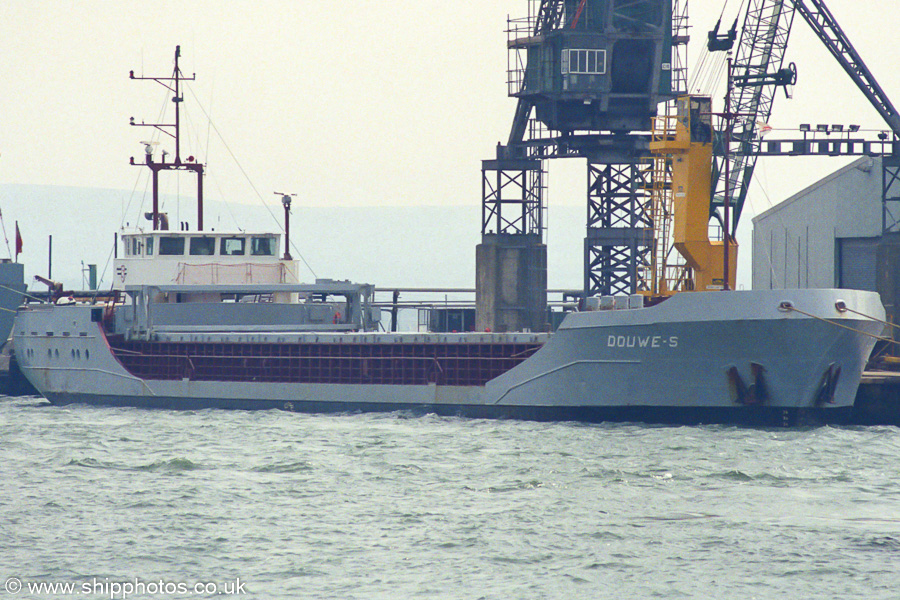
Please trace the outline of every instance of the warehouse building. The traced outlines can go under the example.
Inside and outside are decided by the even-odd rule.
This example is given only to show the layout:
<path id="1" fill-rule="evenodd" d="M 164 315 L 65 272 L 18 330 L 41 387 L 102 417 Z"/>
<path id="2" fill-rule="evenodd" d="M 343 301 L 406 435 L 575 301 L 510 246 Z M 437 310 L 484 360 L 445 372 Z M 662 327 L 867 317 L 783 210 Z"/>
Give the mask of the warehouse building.
<path id="1" fill-rule="evenodd" d="M 900 266 L 900 185 L 897 181 L 898 168 L 892 165 L 895 159 L 878 157 L 863 157 L 753 218 L 752 273 L 752 288 L 757 289 L 823 288 L 846 288 L 879 291 L 891 318 L 894 314 L 894 300 L 900 296 L 900 282 L 896 272 Z M 883 159 L 888 161 L 887 168 L 883 168 Z"/>

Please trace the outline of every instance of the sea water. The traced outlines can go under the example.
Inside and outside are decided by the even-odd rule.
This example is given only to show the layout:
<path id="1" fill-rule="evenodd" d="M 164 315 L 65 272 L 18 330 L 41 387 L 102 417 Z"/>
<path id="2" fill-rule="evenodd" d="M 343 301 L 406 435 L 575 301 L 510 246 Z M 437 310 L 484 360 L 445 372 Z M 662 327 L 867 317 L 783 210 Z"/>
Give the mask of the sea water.
<path id="1" fill-rule="evenodd" d="M 894 599 L 900 596 L 900 429 L 890 427 L 782 429 L 751 429 L 717 426 L 677 427 L 473 420 L 392 414 L 305 415 L 282 412 L 201 411 L 197 412 L 50 406 L 36 398 L 0 399 L 0 598 L 325 598 L 350 599 L 463 598 L 467 599 L 680 598 L 839 598 Z"/>

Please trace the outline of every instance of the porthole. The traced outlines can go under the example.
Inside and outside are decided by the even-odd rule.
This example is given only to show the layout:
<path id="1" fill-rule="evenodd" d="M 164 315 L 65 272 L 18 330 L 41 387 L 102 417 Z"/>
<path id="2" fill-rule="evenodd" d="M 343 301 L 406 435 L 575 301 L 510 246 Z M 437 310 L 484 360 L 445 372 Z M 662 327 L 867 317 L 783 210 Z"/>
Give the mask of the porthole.
<path id="1" fill-rule="evenodd" d="M 54 351 L 54 357 L 58 359 L 59 357 L 59 351 L 60 350 L 56 349 Z"/>
<path id="2" fill-rule="evenodd" d="M 87 348 L 85 351 L 85 359 L 89 359 L 89 351 Z"/>

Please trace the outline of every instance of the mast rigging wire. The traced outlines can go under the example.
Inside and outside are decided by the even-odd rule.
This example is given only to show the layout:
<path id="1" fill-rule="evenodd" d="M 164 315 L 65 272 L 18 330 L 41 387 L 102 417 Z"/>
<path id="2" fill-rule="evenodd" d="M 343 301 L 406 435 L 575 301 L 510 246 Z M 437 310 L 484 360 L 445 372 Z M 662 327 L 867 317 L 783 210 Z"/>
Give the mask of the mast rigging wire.
<path id="1" fill-rule="evenodd" d="M 0 210 L 0 226 L 2 226 L 3 235 L 7 250 L 7 254 L 12 258 L 13 258 L 10 248 L 6 230 L 5 227 L 5 222 L 2 215 L 2 210 Z M 18 249 L 18 244 L 17 247 Z"/>
<path id="2" fill-rule="evenodd" d="M 199 128 L 191 118 L 190 112 L 187 107 L 183 107 L 185 118 L 187 122 L 189 132 L 193 137 L 198 148 L 205 151 L 206 158 L 205 171 L 208 176 L 211 172 L 210 165 L 209 139 L 210 135 L 210 119 L 207 119 L 207 138 L 205 146 L 201 144 L 200 137 Z M 239 222 L 229 202 L 225 201 L 223 203 L 231 218 L 234 223 L 237 230 L 244 231 Z M 217 178 L 211 178 L 215 186 L 221 197 L 225 197 Z M 195 92 L 191 89 L 189 85 L 185 85 L 185 88 L 189 89 L 192 95 L 196 98 Z M 211 108 L 209 112 L 211 115 Z"/>
<path id="3" fill-rule="evenodd" d="M 238 160 L 236 156 L 213 121 L 192 89 L 188 88 L 207 120 L 211 127 L 215 132 L 236 165 L 260 201 L 269 213 L 275 223 L 284 233 L 284 226 L 277 218 L 258 190 L 255 185 Z M 318 279 L 318 275 L 315 272 L 292 240 L 291 245 L 303 263 L 314 277 Z"/>

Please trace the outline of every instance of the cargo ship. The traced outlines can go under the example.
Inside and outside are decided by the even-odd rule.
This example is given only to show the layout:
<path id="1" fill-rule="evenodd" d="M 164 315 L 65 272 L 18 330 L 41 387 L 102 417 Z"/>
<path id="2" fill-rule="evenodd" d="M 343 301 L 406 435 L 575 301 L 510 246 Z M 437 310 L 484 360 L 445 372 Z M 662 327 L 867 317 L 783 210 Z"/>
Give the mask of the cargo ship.
<path id="1" fill-rule="evenodd" d="M 4 258 L 0 263 L 0 345 L 4 344 L 9 338 L 12 330 L 17 307 L 21 304 L 26 287 L 24 281 L 24 265 Z"/>
<path id="2" fill-rule="evenodd" d="M 172 409 L 275 409 L 310 412 L 405 411 L 483 418 L 596 421 L 614 420 L 675 423 L 730 423 L 788 425 L 803 422 L 839 422 L 849 417 L 864 365 L 883 327 L 884 311 L 877 293 L 846 290 L 690 291 L 650 299 L 642 295 L 586 299 L 581 311 L 568 312 L 555 332 L 385 332 L 372 285 L 326 280 L 300 284 L 297 263 L 290 255 L 289 222 L 290 196 L 284 195 L 285 234 L 202 230 L 202 164 L 180 158 L 176 118 L 174 158 L 156 155 L 148 142 L 144 166 L 153 172 L 152 229 L 123 232 L 112 292 L 101 302 L 75 302 L 63 297 L 44 304 L 25 304 L 18 310 L 14 341 L 21 370 L 31 383 L 53 404 L 78 403 Z M 194 171 L 198 179 L 198 228 L 171 231 L 158 204 L 158 173 L 168 170 Z M 684 254 L 712 256 L 715 244 L 687 239 Z M 691 136 L 690 112 L 696 103 L 685 99 L 677 136 Z M 715 282 L 717 275 L 699 263 L 694 266 L 698 281 Z M 691 144 L 673 137 L 674 146 L 686 148 Z M 175 96 L 179 85 L 176 49 Z M 708 150 L 709 140 L 692 140 Z"/>

